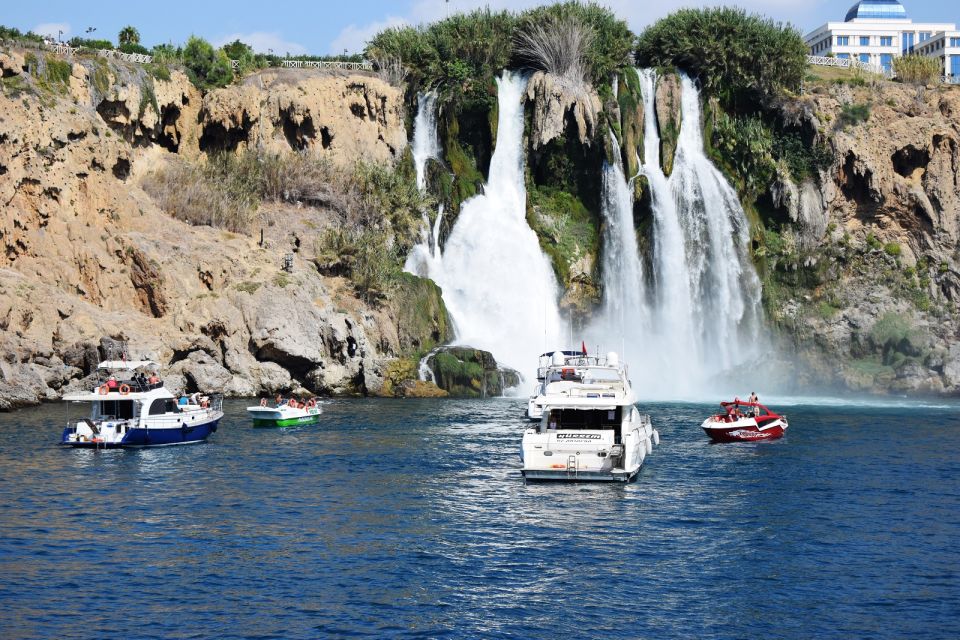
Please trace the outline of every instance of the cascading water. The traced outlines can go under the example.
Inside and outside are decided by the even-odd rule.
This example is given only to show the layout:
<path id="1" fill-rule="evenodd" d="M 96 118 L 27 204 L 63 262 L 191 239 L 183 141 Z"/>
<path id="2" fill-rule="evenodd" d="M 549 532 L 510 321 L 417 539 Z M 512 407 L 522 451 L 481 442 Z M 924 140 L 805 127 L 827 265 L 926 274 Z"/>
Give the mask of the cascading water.
<path id="1" fill-rule="evenodd" d="M 424 193 L 427 187 L 426 167 L 429 160 L 440 157 L 440 146 L 436 120 L 437 114 L 436 102 L 437 98 L 435 91 L 418 94 L 418 107 L 413 129 L 413 140 L 411 146 L 414 162 L 417 188 Z M 413 274 L 428 277 L 433 265 L 440 257 L 439 241 L 440 227 L 444 211 L 440 204 L 432 226 L 427 211 L 422 212 L 421 242 L 412 248 L 405 261 L 404 270 Z"/>
<path id="2" fill-rule="evenodd" d="M 648 304 L 645 298 L 643 269 L 639 254 L 636 234 L 634 230 L 633 197 L 620 160 L 620 146 L 611 132 L 611 141 L 617 161 L 613 164 L 605 163 L 603 168 L 602 187 L 602 215 L 605 222 L 602 239 L 603 245 L 602 264 L 604 300 L 598 321 L 593 324 L 588 332 L 591 342 L 599 341 L 621 349 L 619 339 L 615 345 L 608 342 L 616 335 L 625 339 L 630 334 L 631 346 L 635 343 L 633 337 L 646 335 L 650 328 L 649 323 Z"/>
<path id="3" fill-rule="evenodd" d="M 653 218 L 651 234 L 651 276 L 644 280 L 636 252 L 636 233 L 632 221 L 632 192 L 619 164 L 605 167 L 603 213 L 605 224 L 603 267 L 604 301 L 602 312 L 589 331 L 590 338 L 610 347 L 623 342 L 641 393 L 650 396 L 689 396 L 711 384 L 716 375 L 751 357 L 759 328 L 759 282 L 748 256 L 747 220 L 735 192 L 705 155 L 701 130 L 699 92 L 686 76 L 682 81 L 682 123 L 672 174 L 668 180 L 662 169 L 655 107 L 656 77 L 652 70 L 638 70 L 645 115 L 644 157 L 640 168 L 649 185 Z"/>
<path id="4" fill-rule="evenodd" d="M 560 343 L 564 330 L 557 304 L 558 290 L 551 264 L 541 250 L 537 236 L 526 222 L 526 193 L 524 181 L 523 133 L 524 129 L 523 102 L 527 79 L 522 75 L 506 71 L 498 81 L 499 111 L 496 146 L 491 160 L 489 178 L 483 193 L 464 202 L 441 256 L 429 269 L 429 276 L 442 287 L 444 300 L 457 332 L 457 342 L 493 352 L 498 361 L 520 371 L 529 370 L 545 346 L 552 347 Z"/>
<path id="5" fill-rule="evenodd" d="M 690 275 L 686 265 L 687 258 L 683 231 L 678 213 L 678 208 L 660 163 L 660 139 L 655 110 L 656 76 L 653 70 L 642 70 L 638 72 L 642 93 L 644 112 L 644 158 L 640 168 L 649 185 L 653 217 L 653 245 L 654 321 L 658 329 L 659 359 L 655 364 L 660 367 L 668 366 L 666 360 L 677 362 L 700 362 L 699 345 L 695 337 L 694 305 L 691 295 Z"/>
<path id="6" fill-rule="evenodd" d="M 422 193 L 426 188 L 426 165 L 429 159 L 440 157 L 440 147 L 436 121 L 437 111 L 436 106 L 437 94 L 432 92 L 418 94 L 418 107 L 413 126 L 413 140 L 411 146 L 415 169 L 417 187 Z"/>
<path id="7" fill-rule="evenodd" d="M 737 193 L 705 154 L 702 133 L 699 90 L 685 74 L 682 78 L 681 125 L 673 171 L 669 183 L 684 230 L 691 296 L 695 308 L 702 360 L 710 363 L 713 374 L 727 369 L 751 357 L 758 337 L 760 313 L 760 283 L 749 256 L 749 225 Z"/>

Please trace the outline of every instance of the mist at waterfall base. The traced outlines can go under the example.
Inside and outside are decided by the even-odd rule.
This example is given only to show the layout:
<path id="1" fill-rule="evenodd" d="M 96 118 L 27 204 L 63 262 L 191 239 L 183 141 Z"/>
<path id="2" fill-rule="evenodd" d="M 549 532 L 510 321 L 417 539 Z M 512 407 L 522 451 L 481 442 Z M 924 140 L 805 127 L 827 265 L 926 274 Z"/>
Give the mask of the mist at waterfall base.
<path id="1" fill-rule="evenodd" d="M 529 376 L 540 351 L 576 347 L 585 341 L 590 352 L 621 351 L 641 398 L 692 398 L 720 394 L 745 394 L 753 384 L 748 366 L 764 348 L 759 282 L 748 254 L 748 225 L 735 191 L 705 155 L 702 135 L 699 92 L 690 78 L 682 77 L 681 128 L 670 178 L 662 169 L 655 99 L 657 78 L 653 70 L 637 70 L 644 106 L 644 154 L 639 175 L 627 179 L 618 152 L 615 163 L 603 166 L 602 195 L 602 303 L 589 324 L 575 333 L 558 308 L 559 290 L 549 262 L 525 218 L 523 111 L 524 77 L 507 71 L 499 81 L 499 134 L 484 193 L 465 202 L 441 254 L 439 243 L 440 208 L 432 224 L 425 213 L 422 242 L 409 255 L 405 269 L 438 282 L 457 334 L 456 343 L 492 351 L 497 360 Z M 426 188 L 426 162 L 440 156 L 435 94 L 422 94 L 415 122 L 413 148 L 419 187 Z M 633 179 L 646 177 L 651 202 L 650 253 L 647 262 L 641 257 L 634 221 Z M 611 145 L 619 152 L 619 144 L 611 133 Z"/>
<path id="2" fill-rule="evenodd" d="M 455 329 L 457 343 L 492 352 L 499 363 L 526 373 L 537 366 L 537 356 L 547 348 L 554 348 L 566 334 L 557 303 L 559 290 L 550 262 L 541 250 L 537 236 L 526 222 L 523 137 L 524 130 L 523 101 L 527 80 L 524 75 L 505 71 L 498 81 L 498 134 L 490 165 L 489 178 L 482 193 L 464 202 L 441 255 L 423 259 L 424 248 L 417 249 L 419 265 L 408 263 L 408 270 L 427 275 L 443 289 L 443 298 Z"/>

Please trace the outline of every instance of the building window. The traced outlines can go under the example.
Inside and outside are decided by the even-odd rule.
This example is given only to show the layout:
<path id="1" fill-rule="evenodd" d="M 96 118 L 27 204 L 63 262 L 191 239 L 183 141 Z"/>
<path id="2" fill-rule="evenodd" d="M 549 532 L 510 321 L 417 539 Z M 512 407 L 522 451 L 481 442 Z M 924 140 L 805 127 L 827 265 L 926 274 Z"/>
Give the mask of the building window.
<path id="1" fill-rule="evenodd" d="M 951 55 L 950 73 L 953 78 L 960 78 L 960 55 Z"/>
<path id="2" fill-rule="evenodd" d="M 884 71 L 889 72 L 892 70 L 892 54 L 880 54 L 880 64 Z"/>
<path id="3" fill-rule="evenodd" d="M 912 32 L 904 32 L 903 35 L 903 53 L 906 54 L 914 52 L 915 34 Z"/>
<path id="4" fill-rule="evenodd" d="M 861 46 L 870 46 L 870 37 L 868 36 L 860 36 L 859 41 Z"/>
<path id="5" fill-rule="evenodd" d="M 836 36 L 836 42 L 837 46 L 849 46 L 849 42 L 850 36 Z"/>
<path id="6" fill-rule="evenodd" d="M 960 37 L 951 37 L 950 40 L 950 46 L 953 47 L 960 47 Z"/>
<path id="7" fill-rule="evenodd" d="M 893 36 L 880 36 L 880 45 L 886 47 L 893 46 Z"/>
<path id="8" fill-rule="evenodd" d="M 930 39 L 933 33 L 929 32 L 920 32 L 919 35 L 919 42 L 924 42 Z"/>
<path id="9" fill-rule="evenodd" d="M 839 59 L 848 60 L 850 59 L 850 54 L 848 53 L 840 53 L 835 56 Z"/>
<path id="10" fill-rule="evenodd" d="M 870 62 L 870 54 L 865 53 L 861 53 L 858 57 L 860 62 L 862 63 L 869 64 Z"/>

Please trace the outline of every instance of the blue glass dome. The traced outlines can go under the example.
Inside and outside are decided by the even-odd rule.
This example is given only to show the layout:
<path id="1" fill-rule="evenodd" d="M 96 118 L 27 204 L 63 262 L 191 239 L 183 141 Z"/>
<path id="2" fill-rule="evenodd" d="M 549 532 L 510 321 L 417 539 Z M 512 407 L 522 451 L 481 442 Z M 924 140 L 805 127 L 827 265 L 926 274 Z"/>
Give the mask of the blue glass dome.
<path id="1" fill-rule="evenodd" d="M 897 0 L 864 0 L 854 5 L 848 12 L 846 16 L 845 21 L 849 22 L 855 19 L 869 19 L 873 20 L 894 19 L 900 20 L 907 19 L 908 16 L 902 4 Z"/>

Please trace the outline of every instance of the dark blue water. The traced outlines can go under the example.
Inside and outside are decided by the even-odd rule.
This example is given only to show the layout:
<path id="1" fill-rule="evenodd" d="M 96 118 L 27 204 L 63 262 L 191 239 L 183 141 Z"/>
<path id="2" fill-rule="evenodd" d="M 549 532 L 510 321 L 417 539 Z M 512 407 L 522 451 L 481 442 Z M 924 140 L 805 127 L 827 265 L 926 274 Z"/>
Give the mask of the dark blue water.
<path id="1" fill-rule="evenodd" d="M 525 485 L 518 474 L 522 401 L 355 401 L 328 403 L 322 427 L 282 431 L 252 430 L 238 401 L 229 403 L 223 426 L 207 444 L 158 450 L 101 452 L 64 450 L 54 445 L 74 406 L 50 406 L 0 416 L 0 638 L 90 638 L 173 637 L 268 638 L 369 636 L 373 637 L 658 638 L 953 638 L 960 637 L 960 431 L 957 408 L 786 407 L 792 425 L 786 439 L 773 443 L 710 446 L 697 424 L 712 408 L 690 405 L 647 405 L 663 437 L 634 485 Z"/>

